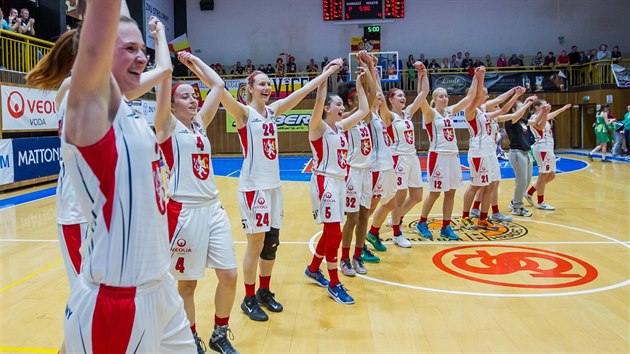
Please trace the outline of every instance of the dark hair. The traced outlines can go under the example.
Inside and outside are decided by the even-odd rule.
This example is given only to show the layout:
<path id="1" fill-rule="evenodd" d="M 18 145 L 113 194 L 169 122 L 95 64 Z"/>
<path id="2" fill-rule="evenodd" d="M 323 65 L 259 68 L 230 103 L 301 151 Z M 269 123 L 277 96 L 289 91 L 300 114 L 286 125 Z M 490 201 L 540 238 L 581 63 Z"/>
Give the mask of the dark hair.
<path id="1" fill-rule="evenodd" d="M 341 98 L 344 103 L 344 104 L 349 106 L 351 105 L 349 101 L 352 95 L 352 91 L 356 93 L 356 84 L 353 82 L 345 82 L 341 84 L 340 84 L 337 90 L 337 95 Z"/>
<path id="2" fill-rule="evenodd" d="M 332 94 L 327 94 L 324 104 L 324 107 L 330 106 L 330 104 L 333 98 L 338 95 Z M 327 116 L 326 112 L 324 109 L 322 112 L 322 120 L 326 120 Z"/>

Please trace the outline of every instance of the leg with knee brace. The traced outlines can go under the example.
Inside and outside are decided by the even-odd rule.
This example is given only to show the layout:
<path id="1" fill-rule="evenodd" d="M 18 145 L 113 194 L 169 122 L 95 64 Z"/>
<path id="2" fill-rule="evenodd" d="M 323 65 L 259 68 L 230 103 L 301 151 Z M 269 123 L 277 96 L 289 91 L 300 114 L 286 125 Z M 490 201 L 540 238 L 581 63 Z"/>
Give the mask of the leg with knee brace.
<path id="1" fill-rule="evenodd" d="M 264 260 L 275 260 L 276 256 L 277 248 L 279 244 L 279 229 L 275 228 L 271 228 L 268 232 L 265 233 L 263 249 L 262 249 L 260 254 L 260 258 Z"/>
<path id="2" fill-rule="evenodd" d="M 340 223 L 324 223 L 324 232 L 327 238 L 326 241 L 326 247 L 325 256 L 327 263 L 333 263 L 337 262 L 338 251 L 342 238 L 342 233 Z"/>

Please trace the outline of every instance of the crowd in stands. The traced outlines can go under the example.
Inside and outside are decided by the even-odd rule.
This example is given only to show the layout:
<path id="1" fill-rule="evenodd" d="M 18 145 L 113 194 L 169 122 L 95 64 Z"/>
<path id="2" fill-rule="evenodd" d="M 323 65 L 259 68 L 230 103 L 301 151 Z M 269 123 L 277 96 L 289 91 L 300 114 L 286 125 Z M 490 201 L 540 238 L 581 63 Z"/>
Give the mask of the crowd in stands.
<path id="1" fill-rule="evenodd" d="M 30 13 L 28 9 L 24 8 L 20 10 L 18 16 L 18 10 L 15 8 L 10 8 L 8 15 L 5 19 L 2 9 L 0 9 L 0 29 L 10 31 L 30 36 L 36 36 L 35 25 L 35 19 L 30 18 Z"/>

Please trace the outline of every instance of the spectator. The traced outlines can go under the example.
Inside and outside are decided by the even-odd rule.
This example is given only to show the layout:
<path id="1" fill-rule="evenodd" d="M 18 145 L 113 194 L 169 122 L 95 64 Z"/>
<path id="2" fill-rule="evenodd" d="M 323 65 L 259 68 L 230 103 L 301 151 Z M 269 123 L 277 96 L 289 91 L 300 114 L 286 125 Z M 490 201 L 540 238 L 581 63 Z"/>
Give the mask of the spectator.
<path id="1" fill-rule="evenodd" d="M 476 59 L 474 63 L 473 64 L 473 68 L 476 68 L 484 65 L 480 59 Z"/>
<path id="2" fill-rule="evenodd" d="M 348 78 L 347 79 L 348 69 L 348 63 L 346 58 L 343 58 L 343 63 L 342 67 L 338 70 L 337 77 L 337 81 L 340 82 L 346 82 Z"/>
<path id="3" fill-rule="evenodd" d="M 439 63 L 438 64 L 435 58 L 433 59 L 432 59 L 428 66 L 428 69 L 433 69 L 433 71 L 438 71 L 436 70 L 441 68 L 441 67 Z"/>
<path id="4" fill-rule="evenodd" d="M 596 57 L 596 50 L 594 49 L 589 49 L 585 58 L 585 63 L 592 62 L 597 60 Z"/>
<path id="5" fill-rule="evenodd" d="M 272 65 L 273 64 L 269 63 L 266 68 L 266 74 L 268 75 L 275 76 L 275 70 Z"/>
<path id="6" fill-rule="evenodd" d="M 587 62 L 588 62 L 587 59 L 586 53 L 584 51 L 580 51 L 579 54 L 579 64 L 583 64 Z"/>
<path id="7" fill-rule="evenodd" d="M 250 75 L 254 70 L 254 66 L 251 59 L 247 59 L 246 65 L 244 69 L 244 74 L 246 75 Z"/>
<path id="8" fill-rule="evenodd" d="M 442 61 L 441 67 L 445 69 L 450 68 L 451 66 L 451 65 L 447 57 L 444 57 Z"/>
<path id="9" fill-rule="evenodd" d="M 297 72 L 297 66 L 295 62 L 295 57 L 291 55 L 289 55 L 287 59 L 288 60 L 286 73 L 287 71 L 288 76 L 295 76 Z"/>
<path id="10" fill-rule="evenodd" d="M 521 62 L 521 65 L 519 66 L 525 66 L 524 61 L 525 63 L 525 55 L 521 53 L 518 57 Z"/>
<path id="11" fill-rule="evenodd" d="M 2 10 L 0 7 L 0 29 L 10 31 L 12 31 L 12 29 L 7 20 L 4 19 L 4 15 Z"/>
<path id="12" fill-rule="evenodd" d="M 452 55 L 450 65 L 449 67 L 452 68 L 457 68 L 459 67 L 457 63 L 457 60 L 456 55 Z"/>
<path id="13" fill-rule="evenodd" d="M 415 67 L 412 65 L 416 62 L 415 61 L 413 54 L 409 54 L 408 59 L 406 63 L 407 71 L 407 86 L 410 90 L 414 89 L 414 88 L 416 73 Z M 420 54 L 423 55 L 425 54 Z"/>
<path id="14" fill-rule="evenodd" d="M 576 45 L 573 45 L 571 49 L 571 51 L 568 55 L 569 57 L 569 64 L 572 65 L 579 64 L 581 61 L 580 52 L 578 52 L 577 47 Z"/>
<path id="15" fill-rule="evenodd" d="M 461 67 L 467 70 L 472 67 L 473 63 L 472 57 L 471 59 L 470 57 L 470 53 L 468 52 L 465 53 L 465 57 L 462 61 Z"/>
<path id="16" fill-rule="evenodd" d="M 257 70 L 262 72 L 266 74 L 268 74 L 266 70 L 266 66 L 264 64 L 260 64 Z"/>
<path id="17" fill-rule="evenodd" d="M 462 66 L 463 59 L 462 58 L 462 53 L 458 51 L 455 63 L 455 67 L 457 68 L 461 68 Z"/>
<path id="18" fill-rule="evenodd" d="M 614 140 L 612 150 L 612 156 L 621 156 L 622 152 L 623 137 L 622 133 L 624 129 L 623 120 L 621 117 L 617 119 L 609 110 L 608 117 L 611 121 L 611 125 L 613 129 L 613 136 Z"/>
<path id="19" fill-rule="evenodd" d="M 561 54 L 557 59 L 558 65 L 559 66 L 566 67 L 568 66 L 570 62 L 570 58 L 566 51 L 562 49 Z"/>
<path id="20" fill-rule="evenodd" d="M 506 54 L 502 53 L 499 55 L 499 59 L 498 57 L 496 65 L 498 67 L 507 67 L 508 65 L 508 63 L 505 57 L 505 55 Z"/>
<path id="21" fill-rule="evenodd" d="M 236 75 L 242 75 L 245 69 L 242 65 L 240 61 L 237 61 L 234 66 L 231 72 L 231 74 Z"/>
<path id="22" fill-rule="evenodd" d="M 611 58 L 615 63 L 620 61 L 621 59 L 621 53 L 618 45 L 615 45 L 611 53 Z"/>
<path id="23" fill-rule="evenodd" d="M 276 70 L 275 70 L 278 77 L 284 77 L 285 73 L 285 66 L 283 63 L 283 59 L 279 57 L 278 57 L 276 61 Z"/>
<path id="24" fill-rule="evenodd" d="M 485 62 L 484 66 L 489 67 L 493 67 L 494 65 L 494 64 L 490 55 L 488 53 L 485 57 Z"/>
<path id="25" fill-rule="evenodd" d="M 309 78 L 311 79 L 317 76 L 317 74 L 316 74 L 319 70 L 319 69 L 313 58 L 311 58 L 306 68 L 306 70 L 309 74 Z"/>
<path id="26" fill-rule="evenodd" d="M 522 61 L 519 59 L 515 53 L 513 53 L 511 57 L 508 61 L 508 66 L 514 67 L 518 66 L 522 66 L 524 65 Z"/>
<path id="27" fill-rule="evenodd" d="M 538 67 L 542 66 L 544 61 L 542 52 L 539 51 L 534 58 L 532 58 L 531 62 L 531 66 Z"/>
<path id="28" fill-rule="evenodd" d="M 322 71 L 326 66 L 327 64 L 328 66 L 329 60 L 329 59 L 326 55 L 321 63 L 321 65 Z"/>
<path id="29" fill-rule="evenodd" d="M 425 59 L 425 55 L 424 53 L 420 53 L 419 58 L 418 60 L 422 62 L 425 66 L 426 67 L 427 67 L 429 62 L 427 61 L 429 60 Z M 412 63 L 413 65 L 413 62 Z"/>
<path id="30" fill-rule="evenodd" d="M 601 44 L 596 54 L 596 60 L 601 60 L 610 59 L 610 53 L 608 52 L 607 45 L 605 44 Z"/>
<path id="31" fill-rule="evenodd" d="M 20 23 L 17 9 L 13 8 L 11 8 L 9 12 L 9 16 L 7 17 L 6 21 L 10 27 L 10 30 L 14 32 L 18 32 Z"/>
<path id="32" fill-rule="evenodd" d="M 18 28 L 18 32 L 25 35 L 31 36 L 35 36 L 36 32 L 34 27 L 35 19 L 29 17 L 30 14 L 28 9 L 24 8 L 23 7 L 20 11 L 20 16 L 19 20 L 20 24 Z"/>
<path id="33" fill-rule="evenodd" d="M 544 66 L 548 66 L 553 67 L 556 63 L 556 59 L 553 52 L 554 51 L 550 51 L 547 56 L 545 56 L 543 63 Z"/>

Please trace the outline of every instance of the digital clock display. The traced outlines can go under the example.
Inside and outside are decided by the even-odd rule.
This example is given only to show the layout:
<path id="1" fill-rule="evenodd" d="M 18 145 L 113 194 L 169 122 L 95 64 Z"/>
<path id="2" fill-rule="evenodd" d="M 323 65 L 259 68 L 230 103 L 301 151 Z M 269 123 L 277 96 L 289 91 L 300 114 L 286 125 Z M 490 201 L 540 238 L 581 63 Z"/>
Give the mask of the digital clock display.
<path id="1" fill-rule="evenodd" d="M 383 0 L 345 0 L 345 12 L 344 19 L 347 20 L 370 19 L 383 19 Z"/>

